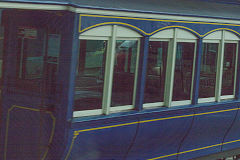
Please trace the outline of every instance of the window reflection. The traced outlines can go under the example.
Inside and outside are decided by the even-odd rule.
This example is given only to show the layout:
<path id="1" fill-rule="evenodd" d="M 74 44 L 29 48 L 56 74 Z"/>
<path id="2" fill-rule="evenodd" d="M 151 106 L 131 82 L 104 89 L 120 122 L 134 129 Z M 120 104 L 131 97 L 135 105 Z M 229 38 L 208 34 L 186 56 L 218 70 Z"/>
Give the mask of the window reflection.
<path id="1" fill-rule="evenodd" d="M 113 83 L 112 90 L 112 97 L 111 106 L 115 106 L 130 105 L 132 105 L 135 74 L 137 55 L 137 40 L 117 40 L 116 43 L 116 49 L 114 67 Z"/>
<path id="2" fill-rule="evenodd" d="M 222 82 L 222 86 L 221 95 L 233 95 L 234 89 L 234 81 L 235 67 L 235 63 L 236 57 L 235 59 L 236 53 L 236 48 L 237 44 L 235 43 L 225 43 L 224 48 L 224 56 L 223 69 Z"/>
<path id="3" fill-rule="evenodd" d="M 45 46 L 46 40 L 45 36 L 45 32 L 43 29 L 27 28 L 18 28 L 18 45 L 17 43 L 18 49 L 17 58 L 18 62 L 17 67 L 17 88 L 26 91 L 30 91 L 37 92 L 39 93 L 43 91 L 43 79 L 44 81 L 43 72 L 44 60 Z"/>
<path id="4" fill-rule="evenodd" d="M 215 95 L 216 74 L 217 57 L 218 51 L 218 43 L 204 43 L 203 46 L 203 52 L 201 62 L 200 78 L 199 93 L 199 98 L 201 98 L 214 97 Z"/>
<path id="5" fill-rule="evenodd" d="M 80 46 L 79 61 L 77 74 L 75 84 L 75 100 L 74 109 L 77 110 L 89 110 L 98 109 L 102 108 L 102 101 L 104 82 L 105 59 L 106 55 L 107 45 L 107 41 L 103 40 L 81 40 L 80 42 Z"/>
<path id="6" fill-rule="evenodd" d="M 192 77 L 193 67 L 194 53 L 195 43 L 192 43 L 180 42 L 178 43 L 177 44 L 176 56 L 175 67 L 174 79 L 173 90 L 173 96 L 172 100 L 174 101 L 185 100 L 190 100 L 191 92 Z"/>
<path id="7" fill-rule="evenodd" d="M 144 97 L 144 103 L 163 102 L 164 94 L 165 77 L 166 71 L 167 56 L 168 50 L 168 42 L 151 41 L 149 44 L 148 64 L 147 66 L 146 81 Z"/>

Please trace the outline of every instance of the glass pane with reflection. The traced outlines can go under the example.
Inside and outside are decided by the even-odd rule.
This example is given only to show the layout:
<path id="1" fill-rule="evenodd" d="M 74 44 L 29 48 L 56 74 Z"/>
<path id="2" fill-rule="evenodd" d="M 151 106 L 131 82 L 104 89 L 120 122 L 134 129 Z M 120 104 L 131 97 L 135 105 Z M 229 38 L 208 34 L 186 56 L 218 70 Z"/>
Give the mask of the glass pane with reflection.
<path id="1" fill-rule="evenodd" d="M 168 42 L 155 41 L 151 41 L 150 43 L 149 41 L 149 48 L 148 59 L 146 77 L 146 82 L 144 96 L 144 103 L 163 102 L 164 94 L 165 79 L 166 69 L 167 58 L 168 48 Z"/>
<path id="2" fill-rule="evenodd" d="M 214 97 L 215 95 L 216 74 L 217 59 L 218 51 L 218 43 L 203 43 L 203 52 L 201 62 L 200 75 L 199 94 L 199 98 L 203 98 Z"/>
<path id="3" fill-rule="evenodd" d="M 105 63 L 107 47 L 107 41 L 103 40 L 80 40 L 80 47 L 79 60 L 78 67 L 75 84 L 75 97 L 74 110 L 86 110 L 101 109 L 102 107 L 103 88 L 104 86 L 104 79 Z"/>
<path id="4" fill-rule="evenodd" d="M 182 42 L 178 42 L 180 43 L 177 43 L 176 57 L 175 64 L 174 81 L 173 88 L 173 96 L 172 100 L 175 101 L 186 100 L 190 100 L 191 98 L 191 91 L 192 77 L 193 69 L 194 53 L 195 43 Z"/>
<path id="5" fill-rule="evenodd" d="M 135 73 L 137 57 L 137 46 L 138 41 L 136 40 L 117 40 L 116 43 L 116 49 L 114 67 L 113 80 L 112 93 L 111 106 L 116 106 L 131 105 L 133 100 L 134 81 L 135 77 Z"/>
<path id="6" fill-rule="evenodd" d="M 235 70 L 236 50 L 237 44 L 235 43 L 225 43 L 224 48 L 223 72 L 222 79 L 222 84 L 221 95 L 233 95 L 234 89 L 234 80 Z"/>

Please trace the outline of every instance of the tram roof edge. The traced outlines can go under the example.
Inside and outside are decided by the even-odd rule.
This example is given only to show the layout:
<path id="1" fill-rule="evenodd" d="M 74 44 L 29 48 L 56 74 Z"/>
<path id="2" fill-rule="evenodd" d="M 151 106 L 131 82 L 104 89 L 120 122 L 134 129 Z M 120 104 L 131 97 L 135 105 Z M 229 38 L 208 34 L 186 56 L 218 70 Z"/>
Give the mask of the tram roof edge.
<path id="1" fill-rule="evenodd" d="M 175 0 L 123 0 L 119 1 L 115 0 L 0 0 L 0 4 L 2 3 L 15 4 L 13 3 L 24 4 L 47 5 L 60 5 L 62 8 L 54 9 L 54 6 L 52 10 L 66 10 L 70 7 L 80 8 L 97 9 L 104 10 L 125 11 L 130 12 L 149 13 L 158 14 L 175 15 L 186 16 L 205 17 L 227 19 L 232 19 L 239 20 L 240 18 L 239 14 L 240 10 L 240 0 L 232 0 L 228 2 L 224 0 Z M 11 8 L 18 8 L 22 9 L 22 8 L 17 5 L 14 7 L 8 7 Z M 24 9 L 32 9 L 24 7 Z M 4 6 L 1 8 L 5 8 Z"/>

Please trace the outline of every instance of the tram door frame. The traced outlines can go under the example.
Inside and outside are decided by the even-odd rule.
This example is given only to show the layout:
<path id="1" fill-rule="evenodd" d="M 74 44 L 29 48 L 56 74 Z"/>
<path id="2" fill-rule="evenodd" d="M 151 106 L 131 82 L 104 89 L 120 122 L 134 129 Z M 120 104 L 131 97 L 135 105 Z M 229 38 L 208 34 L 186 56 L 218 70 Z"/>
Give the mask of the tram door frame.
<path id="1" fill-rule="evenodd" d="M 24 87 L 28 87 L 28 83 L 25 78 L 26 74 L 27 57 L 27 43 L 33 39 L 35 33 L 30 34 L 31 37 L 27 37 L 24 35 L 19 35 L 19 27 L 15 27 L 16 31 L 13 38 L 17 42 L 15 45 L 15 51 L 14 56 L 6 56 L 5 60 L 12 65 L 8 65 L 8 77 L 10 73 L 10 75 L 14 77 L 9 81 L 14 83 L 12 84 L 8 82 L 5 84 L 7 89 L 4 93 L 11 98 L 2 104 L 5 106 L 0 108 L 1 109 L 5 109 L 4 114 L 7 114 L 6 126 L 3 127 L 6 131 L 3 136 L 5 136 L 4 144 L 4 160 L 6 160 L 14 154 L 14 149 L 12 150 L 9 146 L 14 143 L 17 147 L 22 144 L 11 140 L 14 135 L 14 125 L 18 125 L 13 123 L 14 119 L 11 117 L 15 117 L 21 121 L 20 124 L 30 125 L 31 118 L 28 118 L 29 114 L 33 118 L 32 127 L 28 132 L 32 133 L 36 138 L 24 144 L 26 146 L 34 146 L 29 148 L 35 148 L 34 153 L 29 155 L 30 159 L 32 158 L 37 159 L 43 159 L 43 157 L 46 157 L 48 150 L 48 146 L 51 142 L 54 134 L 55 122 L 55 114 L 54 110 L 56 103 L 56 94 L 50 95 L 53 91 L 52 89 L 56 90 L 57 86 L 56 79 L 57 81 L 58 65 L 59 67 L 58 60 L 60 54 L 60 43 L 59 47 L 58 57 L 53 57 L 48 54 L 48 41 L 51 35 L 58 35 L 56 34 L 49 34 L 47 29 L 43 28 L 32 28 L 32 32 L 42 30 L 43 37 L 44 38 L 40 40 L 43 46 L 40 46 L 41 53 L 40 60 L 42 64 L 42 69 L 40 79 L 40 86 L 37 86 L 38 92 L 34 93 L 34 88 L 33 91 L 30 83 L 30 87 L 25 89 L 24 91 Z M 20 156 L 30 147 L 25 147 L 22 153 L 22 151 L 17 152 L 15 156 Z M 55 87 L 48 89 L 49 85 L 55 85 Z M 59 43 L 61 42 L 61 38 L 60 33 L 58 39 L 59 39 Z M 24 97 L 28 99 L 21 100 L 19 97 Z M 31 94 L 35 94 L 35 98 L 32 98 Z M 9 66 L 16 69 L 10 70 Z M 38 130 L 34 132 L 34 128 L 38 128 Z M 19 132 L 22 136 L 25 132 Z M 24 117 L 27 119 L 25 120 L 20 119 Z M 30 63 L 30 68 L 32 67 L 31 65 L 35 65 Z M 54 80 L 56 82 L 48 82 Z M 29 81 L 31 84 L 31 78 Z M 22 143 L 22 140 L 18 141 Z M 6 78 L 9 80 L 7 76 Z M 18 129 L 16 130 L 18 133 Z"/>

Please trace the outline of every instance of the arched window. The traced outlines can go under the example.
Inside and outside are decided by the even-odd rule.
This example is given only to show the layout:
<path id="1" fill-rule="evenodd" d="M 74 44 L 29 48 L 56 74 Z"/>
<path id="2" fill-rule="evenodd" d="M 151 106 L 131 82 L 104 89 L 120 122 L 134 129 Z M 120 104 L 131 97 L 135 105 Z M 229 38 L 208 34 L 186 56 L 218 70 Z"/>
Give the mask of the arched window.
<path id="1" fill-rule="evenodd" d="M 101 114 L 108 114 L 115 111 L 133 109 L 134 107 L 137 73 L 139 54 L 140 39 L 141 35 L 135 31 L 122 26 L 113 25 L 103 26 L 92 29 L 81 34 L 79 38 L 80 40 L 79 61 L 76 75 L 74 113 L 74 117 L 81 116 Z"/>
<path id="2" fill-rule="evenodd" d="M 235 96 L 236 84 L 237 62 L 238 45 L 239 37 L 233 33 L 225 30 L 220 30 L 222 31 L 217 31 L 210 34 L 206 36 L 203 40 L 203 50 L 201 62 L 200 78 L 199 93 L 199 102 L 206 102 L 219 101 L 225 99 L 233 99 Z"/>
<path id="3" fill-rule="evenodd" d="M 191 33 L 187 31 L 182 29 L 175 28 L 161 31 L 157 33 L 150 37 L 149 48 L 148 61 L 146 79 L 146 83 L 144 97 L 144 107 L 165 106 L 183 105 L 191 103 L 192 95 L 192 89 L 194 69 L 195 58 L 196 46 L 197 37 Z"/>

